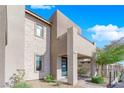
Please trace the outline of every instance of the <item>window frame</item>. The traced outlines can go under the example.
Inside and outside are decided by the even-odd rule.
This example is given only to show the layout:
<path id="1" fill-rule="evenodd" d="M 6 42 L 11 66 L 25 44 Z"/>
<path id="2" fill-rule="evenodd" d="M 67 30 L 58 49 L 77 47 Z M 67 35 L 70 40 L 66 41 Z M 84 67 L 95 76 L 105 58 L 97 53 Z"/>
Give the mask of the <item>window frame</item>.
<path id="1" fill-rule="evenodd" d="M 34 59 L 34 71 L 37 72 L 43 71 L 43 60 L 44 62 L 43 57 L 44 56 L 37 54 L 34 55 L 35 59 L 34 57 L 35 61 Z M 40 70 L 37 70 L 37 69 L 36 65 L 37 67 L 36 58 L 38 55 L 41 59 L 41 66 Z"/>
<path id="2" fill-rule="evenodd" d="M 40 38 L 44 39 L 44 26 L 38 23 L 35 23 L 35 33 L 34 31 L 35 36 Z M 41 30 L 40 31 L 40 35 L 41 36 L 37 35 L 37 26 L 39 26 L 43 29 Z"/>

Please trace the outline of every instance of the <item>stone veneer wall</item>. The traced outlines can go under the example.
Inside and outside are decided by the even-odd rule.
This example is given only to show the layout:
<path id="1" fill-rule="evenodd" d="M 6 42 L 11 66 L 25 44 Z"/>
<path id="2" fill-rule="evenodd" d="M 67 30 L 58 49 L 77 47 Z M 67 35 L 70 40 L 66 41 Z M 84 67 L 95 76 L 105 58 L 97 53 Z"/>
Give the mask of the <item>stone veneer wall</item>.
<path id="1" fill-rule="evenodd" d="M 25 79 L 28 80 L 40 79 L 42 78 L 49 73 L 50 73 L 50 29 L 49 25 L 46 24 L 35 18 L 34 18 L 28 14 L 26 14 L 25 23 L 25 66 L 26 74 Z M 47 31 L 45 31 L 44 36 L 44 38 L 43 39 L 35 36 L 35 24 L 37 23 L 41 24 L 47 27 Z M 39 54 L 44 56 L 43 63 L 43 67 L 42 71 L 38 72 L 35 71 L 35 54 Z"/>

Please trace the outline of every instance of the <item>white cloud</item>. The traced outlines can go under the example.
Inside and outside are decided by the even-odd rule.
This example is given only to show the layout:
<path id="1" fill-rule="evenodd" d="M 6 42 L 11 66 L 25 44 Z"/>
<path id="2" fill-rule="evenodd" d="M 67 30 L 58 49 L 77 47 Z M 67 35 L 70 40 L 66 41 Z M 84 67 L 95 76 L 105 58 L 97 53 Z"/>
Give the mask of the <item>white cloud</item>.
<path id="1" fill-rule="evenodd" d="M 56 6 L 50 5 L 31 5 L 31 8 L 34 9 L 48 9 L 49 10 L 55 7 Z"/>
<path id="2" fill-rule="evenodd" d="M 88 31 L 90 31 L 94 33 L 93 35 L 92 33 L 92 38 L 97 41 L 105 41 L 103 40 L 108 41 L 116 40 L 122 37 L 124 37 L 124 27 L 119 28 L 119 27 L 115 25 L 110 24 L 106 26 L 104 25 L 96 25 L 88 29 Z"/>

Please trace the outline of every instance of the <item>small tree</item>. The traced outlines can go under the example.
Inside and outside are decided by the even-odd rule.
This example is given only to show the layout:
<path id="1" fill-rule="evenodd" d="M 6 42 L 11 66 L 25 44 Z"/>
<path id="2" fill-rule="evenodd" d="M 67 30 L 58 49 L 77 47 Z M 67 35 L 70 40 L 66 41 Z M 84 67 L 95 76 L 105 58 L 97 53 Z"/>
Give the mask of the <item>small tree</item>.
<path id="1" fill-rule="evenodd" d="M 100 49 L 98 50 L 97 51 L 97 58 L 96 63 L 99 65 L 101 65 L 101 74 L 103 77 L 103 71 L 104 67 L 103 69 L 104 65 L 109 64 L 109 60 L 108 55 L 104 49 Z"/>
<path id="2" fill-rule="evenodd" d="M 117 62 L 120 61 L 124 60 L 124 44 L 111 44 L 102 49 L 97 49 L 97 60 L 96 61 L 98 65 L 101 65 L 101 74 L 103 77 L 103 66 L 107 64 L 112 64 Z"/>

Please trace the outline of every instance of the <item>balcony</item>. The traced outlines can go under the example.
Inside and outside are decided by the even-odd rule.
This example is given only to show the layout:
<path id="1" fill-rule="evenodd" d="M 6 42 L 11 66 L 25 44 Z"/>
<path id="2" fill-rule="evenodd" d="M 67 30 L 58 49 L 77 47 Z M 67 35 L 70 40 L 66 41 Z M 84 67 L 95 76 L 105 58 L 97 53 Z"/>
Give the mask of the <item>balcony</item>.
<path id="1" fill-rule="evenodd" d="M 83 37 L 79 35 L 79 34 L 76 28 L 72 27 L 68 29 L 67 36 L 67 43 L 72 44 L 73 48 L 73 52 L 75 52 L 83 56 L 90 57 L 92 57 L 95 52 L 96 52 L 96 48 L 95 45 Z"/>
<path id="2" fill-rule="evenodd" d="M 73 46 L 73 52 L 75 52 L 83 56 L 90 57 L 92 57 L 94 52 L 96 52 L 96 48 L 95 44 L 91 42 L 85 38 L 80 35 L 78 30 L 76 28 L 72 27 L 69 29 L 68 29 L 67 33 L 66 33 L 61 36 L 57 38 L 57 51 L 58 55 L 67 55 L 67 46 L 68 44 L 72 46 Z"/>

